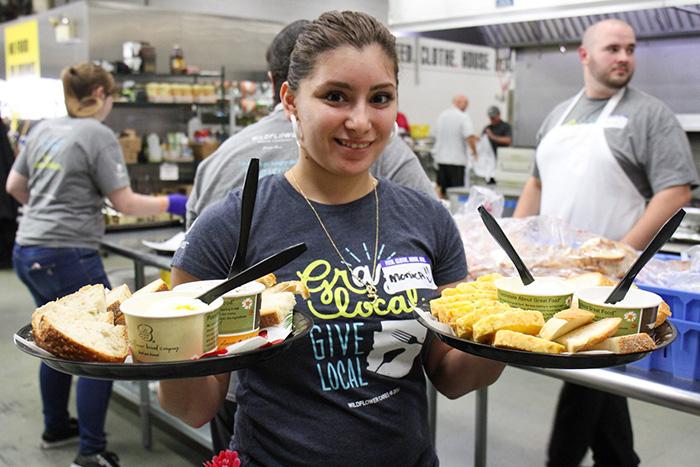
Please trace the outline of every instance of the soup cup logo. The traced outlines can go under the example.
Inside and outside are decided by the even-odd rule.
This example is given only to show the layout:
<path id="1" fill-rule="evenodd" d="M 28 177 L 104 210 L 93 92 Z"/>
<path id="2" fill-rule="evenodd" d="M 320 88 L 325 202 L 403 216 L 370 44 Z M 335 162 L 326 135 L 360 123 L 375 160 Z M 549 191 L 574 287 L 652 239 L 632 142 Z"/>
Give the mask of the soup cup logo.
<path id="1" fill-rule="evenodd" d="M 242 301 L 242 307 L 246 310 L 248 311 L 248 316 L 252 316 L 254 310 L 252 308 L 253 304 L 253 300 L 249 297 Z"/>
<path id="2" fill-rule="evenodd" d="M 572 301 L 572 296 L 568 296 L 565 302 L 565 303 L 567 307 L 571 307 Z"/>
<path id="3" fill-rule="evenodd" d="M 637 314 L 633 311 L 630 311 L 624 314 L 624 319 L 629 322 L 635 322 L 637 318 Z"/>
<path id="4" fill-rule="evenodd" d="M 153 329 L 150 325 L 144 324 L 139 324 L 137 328 L 138 330 L 138 334 L 141 339 L 146 342 L 152 342 L 154 341 L 153 334 Z"/>

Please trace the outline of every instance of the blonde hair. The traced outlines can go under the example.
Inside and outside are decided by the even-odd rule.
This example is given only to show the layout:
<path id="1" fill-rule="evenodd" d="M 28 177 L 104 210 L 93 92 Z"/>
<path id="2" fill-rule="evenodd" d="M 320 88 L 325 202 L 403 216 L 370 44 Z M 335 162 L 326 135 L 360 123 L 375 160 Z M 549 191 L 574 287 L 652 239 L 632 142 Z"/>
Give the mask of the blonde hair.
<path id="1" fill-rule="evenodd" d="M 63 69 L 61 73 L 61 80 L 63 84 L 65 105 L 68 113 L 72 117 L 89 117 L 94 115 L 104 106 L 104 100 L 93 95 L 94 90 L 102 86 L 106 95 L 112 94 L 114 87 L 114 81 L 111 75 L 101 67 L 97 65 L 89 63 L 85 63 L 69 67 Z"/>

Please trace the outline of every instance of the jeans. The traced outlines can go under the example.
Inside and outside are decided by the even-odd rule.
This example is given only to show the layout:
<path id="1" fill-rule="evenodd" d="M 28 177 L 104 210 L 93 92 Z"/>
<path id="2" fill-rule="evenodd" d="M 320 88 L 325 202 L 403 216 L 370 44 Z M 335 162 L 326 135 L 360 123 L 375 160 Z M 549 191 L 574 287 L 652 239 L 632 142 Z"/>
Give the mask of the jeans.
<path id="1" fill-rule="evenodd" d="M 85 285 L 102 283 L 106 288 L 110 286 L 100 257 L 97 250 L 81 248 L 49 248 L 34 246 L 25 247 L 15 244 L 13 251 L 13 264 L 17 275 L 30 291 L 37 306 L 41 305 L 74 292 Z M 106 446 L 106 436 L 104 430 L 105 420 L 113 382 L 80 377 L 77 384 L 77 406 L 80 434 L 79 454 L 90 454 L 104 450 Z M 68 405 L 72 376 L 52 369 L 42 362 L 40 368 L 40 388 L 43 408 L 45 431 L 60 431 L 66 428 L 69 422 Z"/>

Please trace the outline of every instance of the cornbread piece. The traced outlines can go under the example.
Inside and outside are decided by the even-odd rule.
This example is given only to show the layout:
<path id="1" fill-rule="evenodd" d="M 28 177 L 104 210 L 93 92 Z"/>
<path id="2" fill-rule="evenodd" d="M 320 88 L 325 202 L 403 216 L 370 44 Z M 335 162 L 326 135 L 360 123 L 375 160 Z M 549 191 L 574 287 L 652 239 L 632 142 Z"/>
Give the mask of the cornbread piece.
<path id="1" fill-rule="evenodd" d="M 496 332 L 493 344 L 495 347 L 521 350 L 542 353 L 557 354 L 562 352 L 566 349 L 563 345 L 533 336 L 508 330 L 501 330 Z"/>
<path id="2" fill-rule="evenodd" d="M 544 339 L 552 341 L 572 331 L 577 328 L 593 321 L 595 314 L 589 311 L 572 308 L 571 309 L 563 310 L 555 314 L 547 321 L 539 332 L 539 336 Z"/>
<path id="3" fill-rule="evenodd" d="M 293 313 L 293 309 L 296 304 L 296 298 L 292 292 L 284 291 L 279 292 L 267 291 L 262 294 L 262 299 L 260 311 L 260 328 L 283 324 L 289 317 Z"/>
<path id="4" fill-rule="evenodd" d="M 556 341 L 566 347 L 568 352 L 574 353 L 575 352 L 589 349 L 616 333 L 622 320 L 616 317 L 614 318 L 605 318 L 583 326 L 578 328 L 573 331 L 558 338 Z"/>
<path id="5" fill-rule="evenodd" d="M 496 314 L 482 318 L 473 325 L 473 339 L 478 342 L 488 342 L 492 340 L 495 333 L 500 330 L 509 330 L 534 335 L 538 333 L 544 324 L 544 319 L 541 312 L 532 310 L 522 310 L 517 309 Z"/>
<path id="6" fill-rule="evenodd" d="M 591 350 L 606 350 L 618 354 L 624 354 L 654 350 L 656 345 L 652 338 L 647 333 L 639 333 L 628 335 L 618 336 L 609 338 L 591 347 Z"/>
<path id="7" fill-rule="evenodd" d="M 516 309 L 507 304 L 495 301 L 490 303 L 485 303 L 482 305 L 477 307 L 471 311 L 464 314 L 455 320 L 452 327 L 456 335 L 461 338 L 471 339 L 473 334 L 473 328 L 474 324 L 483 318 L 508 311 L 516 310 Z"/>
<path id="8" fill-rule="evenodd" d="M 125 320 L 124 316 L 120 310 L 120 305 L 132 295 L 130 290 L 126 284 L 122 284 L 122 285 L 109 291 L 106 295 L 107 310 L 113 313 L 114 317 L 114 324 L 125 324 Z"/>

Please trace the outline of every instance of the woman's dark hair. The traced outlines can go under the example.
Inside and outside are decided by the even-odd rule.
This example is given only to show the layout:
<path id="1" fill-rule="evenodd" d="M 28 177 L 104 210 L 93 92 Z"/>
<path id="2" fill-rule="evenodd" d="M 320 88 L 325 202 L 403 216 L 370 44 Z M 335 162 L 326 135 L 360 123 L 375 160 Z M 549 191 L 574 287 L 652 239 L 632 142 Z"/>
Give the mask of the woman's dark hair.
<path id="1" fill-rule="evenodd" d="M 291 55 L 298 36 L 309 22 L 308 20 L 297 20 L 284 27 L 275 37 L 267 50 L 266 55 L 267 65 L 272 77 L 274 88 L 274 105 L 280 103 L 280 90 L 281 86 L 287 79 Z"/>
<path id="2" fill-rule="evenodd" d="M 395 78 L 398 84 L 398 60 L 395 47 L 395 39 L 388 29 L 373 17 L 365 13 L 348 11 L 333 11 L 324 13 L 317 19 L 309 23 L 303 30 L 297 40 L 290 58 L 289 70 L 287 80 L 289 87 L 297 91 L 300 81 L 312 74 L 318 56 L 328 51 L 347 45 L 360 49 L 373 44 L 378 44 L 393 63 L 394 67 Z"/>
<path id="3" fill-rule="evenodd" d="M 103 100 L 97 98 L 92 95 L 93 91 L 102 85 L 106 96 L 114 92 L 114 78 L 100 66 L 90 63 L 85 63 L 69 67 L 63 69 L 61 75 L 61 80 L 63 84 L 65 104 L 69 115 L 73 117 L 88 117 L 93 115 L 99 111 L 104 104 Z"/>

